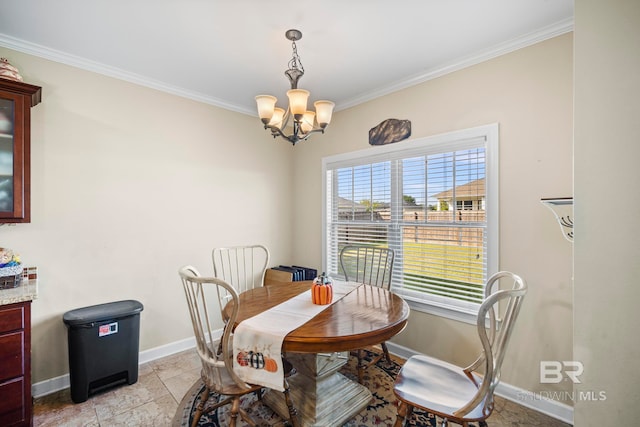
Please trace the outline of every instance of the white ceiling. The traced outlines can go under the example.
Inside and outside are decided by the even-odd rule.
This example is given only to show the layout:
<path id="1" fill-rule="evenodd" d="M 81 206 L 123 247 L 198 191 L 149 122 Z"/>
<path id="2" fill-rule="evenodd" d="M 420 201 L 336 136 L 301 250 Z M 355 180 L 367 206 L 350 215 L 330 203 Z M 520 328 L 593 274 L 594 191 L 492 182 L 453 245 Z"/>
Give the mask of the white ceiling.
<path id="1" fill-rule="evenodd" d="M 298 85 L 311 91 L 311 100 L 328 99 L 336 101 L 336 111 L 572 30 L 574 0 L 315 0 L 101 0 L 0 0 L 0 46 L 31 54 L 169 92 L 247 114 L 255 115 L 254 95 L 268 93 L 283 99 L 290 83 L 283 74 L 291 57 L 291 42 L 283 35 L 288 28 L 299 29 L 304 34 L 296 46 L 306 73 Z M 22 75 L 28 75 L 30 70 L 20 70 Z"/>

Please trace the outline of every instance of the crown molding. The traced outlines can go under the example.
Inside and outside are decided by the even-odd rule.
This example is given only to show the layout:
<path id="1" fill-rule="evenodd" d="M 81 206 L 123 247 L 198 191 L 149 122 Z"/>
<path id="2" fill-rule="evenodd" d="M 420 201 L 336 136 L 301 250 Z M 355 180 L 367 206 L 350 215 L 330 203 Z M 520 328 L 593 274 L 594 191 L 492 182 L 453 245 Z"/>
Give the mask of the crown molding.
<path id="1" fill-rule="evenodd" d="M 573 31 L 574 19 L 570 18 L 556 23 L 539 30 L 465 57 L 459 58 L 448 63 L 409 77 L 388 85 L 383 86 L 360 96 L 351 98 L 336 105 L 335 111 L 340 111 L 445 75 L 517 50 L 566 33 Z M 0 46 L 53 61 L 129 82 L 232 111 L 253 116 L 258 116 L 255 110 L 232 104 L 217 98 L 191 91 L 140 75 L 46 47 L 19 39 L 0 33 Z"/>
<path id="2" fill-rule="evenodd" d="M 257 116 L 256 112 L 198 92 L 194 92 L 137 74 L 74 55 L 16 38 L 0 33 L 0 46 L 49 60 L 118 79 L 178 96 L 219 107 L 228 110 L 250 115 Z"/>
<path id="3" fill-rule="evenodd" d="M 445 75 L 483 62 L 563 34 L 573 31 L 574 19 L 570 18 L 535 31 L 468 56 L 456 59 L 447 64 L 442 65 L 408 77 L 397 82 L 384 86 L 360 96 L 349 99 L 338 104 L 333 111 L 338 111 L 356 106 L 363 103 L 425 82 Z"/>

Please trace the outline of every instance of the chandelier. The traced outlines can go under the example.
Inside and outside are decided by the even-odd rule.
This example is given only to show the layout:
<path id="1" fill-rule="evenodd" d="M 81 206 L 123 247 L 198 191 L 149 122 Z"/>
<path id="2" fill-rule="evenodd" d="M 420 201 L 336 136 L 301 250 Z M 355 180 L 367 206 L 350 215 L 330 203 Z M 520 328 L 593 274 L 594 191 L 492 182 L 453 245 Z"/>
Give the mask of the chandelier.
<path id="1" fill-rule="evenodd" d="M 315 112 L 307 110 L 307 102 L 310 94 L 307 90 L 297 88 L 298 81 L 304 74 L 304 69 L 297 51 L 296 41 L 301 39 L 302 33 L 298 30 L 292 29 L 285 32 L 286 38 L 292 41 L 292 58 L 288 64 L 288 68 L 285 73 L 291 83 L 291 89 L 287 91 L 289 105 L 286 111 L 282 108 L 276 106 L 277 98 L 270 95 L 260 95 L 255 97 L 257 104 L 258 114 L 263 124 L 265 129 L 270 129 L 273 137 L 280 136 L 295 145 L 299 141 L 306 140 L 312 133 L 319 132 L 324 133 L 324 130 L 331 121 L 332 113 L 335 104 L 331 101 L 321 100 L 314 102 Z M 292 132 L 287 135 L 288 131 Z"/>

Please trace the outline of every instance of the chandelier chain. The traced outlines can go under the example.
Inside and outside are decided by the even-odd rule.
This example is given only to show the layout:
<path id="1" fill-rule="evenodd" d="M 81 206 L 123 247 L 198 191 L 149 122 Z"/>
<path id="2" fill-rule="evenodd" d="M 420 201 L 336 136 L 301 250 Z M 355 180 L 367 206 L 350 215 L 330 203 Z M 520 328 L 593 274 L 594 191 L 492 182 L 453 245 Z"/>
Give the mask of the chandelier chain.
<path id="1" fill-rule="evenodd" d="M 297 52 L 297 47 L 295 41 L 292 41 L 292 58 L 289 62 L 288 65 L 290 69 L 300 70 L 303 74 L 304 72 L 304 68 L 302 64 L 301 60 Z"/>

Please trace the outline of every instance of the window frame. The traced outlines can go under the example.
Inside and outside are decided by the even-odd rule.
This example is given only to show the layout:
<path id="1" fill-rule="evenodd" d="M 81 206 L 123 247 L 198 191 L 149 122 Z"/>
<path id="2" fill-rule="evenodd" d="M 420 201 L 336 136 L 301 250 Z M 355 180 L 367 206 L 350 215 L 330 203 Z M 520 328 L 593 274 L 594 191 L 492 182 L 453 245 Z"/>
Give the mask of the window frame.
<path id="1" fill-rule="evenodd" d="M 323 271 L 328 271 L 328 248 L 327 197 L 334 189 L 329 190 L 328 172 L 335 169 L 379 162 L 439 152 L 447 152 L 465 149 L 478 142 L 479 138 L 484 140 L 485 154 L 485 197 L 484 204 L 486 219 L 487 246 L 486 250 L 487 266 L 487 278 L 498 271 L 499 259 L 499 125 L 496 123 L 467 129 L 449 132 L 432 136 L 407 140 L 388 145 L 376 146 L 356 151 L 329 156 L 322 159 L 322 261 Z M 401 289 L 394 288 L 394 292 L 402 296 L 414 310 L 468 323 L 475 324 L 479 304 L 470 303 L 464 304 L 457 302 L 453 304 L 448 302 L 449 298 L 417 298 Z"/>

